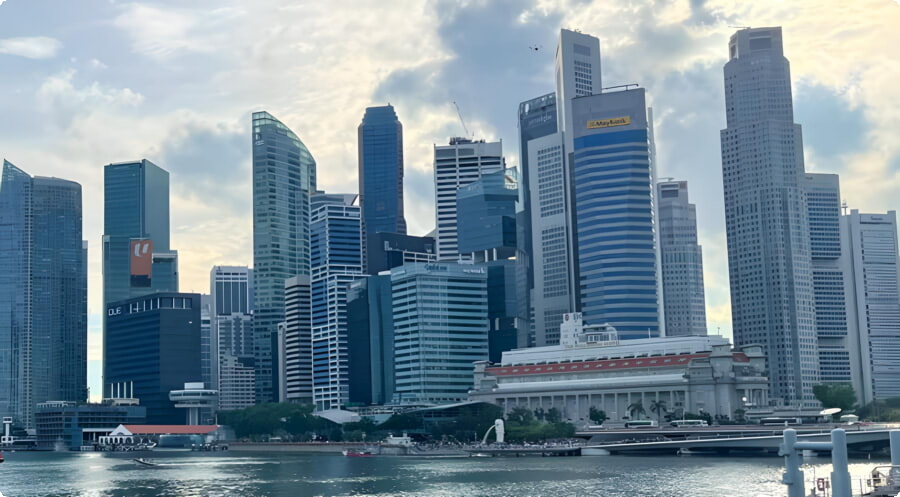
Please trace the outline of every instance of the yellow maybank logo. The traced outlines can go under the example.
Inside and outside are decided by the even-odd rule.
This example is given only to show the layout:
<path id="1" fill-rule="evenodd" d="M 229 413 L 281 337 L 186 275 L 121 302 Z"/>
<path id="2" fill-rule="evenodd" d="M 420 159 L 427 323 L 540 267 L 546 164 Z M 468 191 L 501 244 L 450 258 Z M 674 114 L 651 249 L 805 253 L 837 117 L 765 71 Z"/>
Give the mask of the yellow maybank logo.
<path id="1" fill-rule="evenodd" d="M 623 116 L 625 117 L 620 117 L 605 119 L 593 120 L 587 121 L 587 129 L 593 129 L 628 125 L 631 123 L 630 116 Z"/>

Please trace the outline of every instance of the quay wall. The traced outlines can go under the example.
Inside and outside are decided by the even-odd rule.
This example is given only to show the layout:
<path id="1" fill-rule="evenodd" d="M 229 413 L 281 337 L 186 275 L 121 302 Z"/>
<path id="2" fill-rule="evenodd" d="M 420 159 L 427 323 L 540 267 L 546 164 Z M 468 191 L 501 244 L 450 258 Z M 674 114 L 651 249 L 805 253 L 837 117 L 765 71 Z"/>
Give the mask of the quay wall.
<path id="1" fill-rule="evenodd" d="M 249 442 L 233 442 L 229 444 L 229 451 L 257 452 L 287 452 L 308 453 L 339 454 L 344 450 L 351 448 L 361 449 L 367 445 L 363 443 L 300 443 L 278 442 L 259 443 Z"/>

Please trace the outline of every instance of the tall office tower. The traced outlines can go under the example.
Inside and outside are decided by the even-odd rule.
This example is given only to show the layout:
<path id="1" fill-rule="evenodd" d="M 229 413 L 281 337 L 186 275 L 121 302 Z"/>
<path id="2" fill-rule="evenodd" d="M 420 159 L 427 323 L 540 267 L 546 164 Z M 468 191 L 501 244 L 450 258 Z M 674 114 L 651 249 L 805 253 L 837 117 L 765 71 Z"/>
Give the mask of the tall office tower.
<path id="1" fill-rule="evenodd" d="M 232 354 L 246 364 L 251 364 L 254 357 L 253 346 L 252 314 L 253 310 L 253 270 L 245 266 L 214 266 L 210 273 L 210 300 L 213 334 L 216 338 L 219 355 Z"/>
<path id="2" fill-rule="evenodd" d="M 402 126 L 392 105 L 367 108 L 362 121 L 358 128 L 358 176 L 364 252 L 364 268 L 366 255 L 365 249 L 369 235 L 380 232 L 406 234 L 406 224 L 403 206 L 403 149 Z"/>
<path id="3" fill-rule="evenodd" d="M 104 234 L 102 239 L 103 261 L 102 265 L 104 305 L 157 292 L 178 292 L 177 252 L 170 249 L 169 173 L 146 159 L 133 162 L 113 163 L 104 167 Z M 106 334 L 104 330 L 104 378 L 106 375 Z M 111 382 L 104 379 L 104 397 L 109 397 L 110 392 L 106 390 Z"/>
<path id="4" fill-rule="evenodd" d="M 55 400 L 82 402 L 87 399 L 87 280 L 85 266 L 86 251 L 82 237 L 82 197 L 80 184 L 56 178 L 33 177 L 4 160 L 0 185 L 0 417 L 13 417 L 16 423 L 28 428 L 34 428 L 34 407 L 39 403 Z"/>
<path id="5" fill-rule="evenodd" d="M 456 193 L 459 188 L 479 179 L 485 175 L 505 169 L 505 161 L 502 155 L 502 142 L 493 142 L 487 143 L 483 140 L 477 141 L 458 137 L 451 138 L 448 146 L 434 146 L 436 210 L 436 244 L 438 261 L 454 261 L 458 259 L 457 232 Z"/>
<path id="6" fill-rule="evenodd" d="M 783 55 L 781 28 L 741 29 L 730 38 L 729 59 L 724 68 L 727 128 L 721 131 L 721 142 L 734 345 L 760 344 L 768 358 L 771 398 L 792 406 L 817 406 L 811 387 L 819 382 L 818 357 L 808 219 L 801 179 L 804 174 L 801 129 L 793 120 L 789 62 Z"/>
<path id="7" fill-rule="evenodd" d="M 841 237 L 844 248 L 848 323 L 854 367 L 859 367 L 861 380 L 855 386 L 859 403 L 863 404 L 900 396 L 900 289 L 898 263 L 897 222 L 895 211 L 889 211 L 885 214 L 867 214 L 852 210 L 850 214 L 842 217 Z"/>
<path id="8" fill-rule="evenodd" d="M 218 370 L 218 345 L 213 335 L 212 326 L 210 295 L 201 294 L 201 326 L 200 330 L 201 344 L 200 352 L 201 372 L 201 379 L 207 389 L 216 389 L 216 377 Z"/>
<path id="9" fill-rule="evenodd" d="M 651 134 L 643 88 L 576 98 L 571 105 L 572 117 L 577 126 L 572 133 L 574 140 L 574 175 L 579 179 L 574 189 L 581 311 L 585 322 L 592 324 L 611 324 L 623 339 L 659 336 L 661 331 L 655 231 Z"/>
<path id="10" fill-rule="evenodd" d="M 705 310 L 705 297 L 703 277 L 702 248 L 698 243 L 697 229 L 696 206 L 689 202 L 687 181 L 666 181 L 657 184 L 657 197 L 659 217 L 658 227 L 659 249 L 661 257 L 662 289 L 664 300 L 665 331 L 667 336 L 707 335 L 707 326 Z"/>
<path id="11" fill-rule="evenodd" d="M 176 408 L 169 398 L 169 393 L 174 390 L 182 390 L 186 382 L 201 382 L 201 298 L 200 294 L 162 292 L 107 304 L 106 309 L 107 316 L 105 362 L 105 381 L 111 384 L 121 383 L 133 385 L 133 394 L 147 410 L 147 424 L 184 424 L 185 412 Z"/>
<path id="12" fill-rule="evenodd" d="M 487 273 L 485 268 L 469 264 L 440 262 L 432 264 L 412 263 L 391 270 L 394 341 L 395 382 L 394 399 L 395 403 L 452 403 L 466 400 L 473 385 L 474 362 L 488 360 Z"/>
<path id="13" fill-rule="evenodd" d="M 840 228 L 841 208 L 839 177 L 835 174 L 805 174 L 802 184 L 806 193 L 808 214 L 811 263 L 815 308 L 815 321 L 817 337 L 820 381 L 824 383 L 845 383 L 860 384 L 859 368 L 852 367 L 848 329 L 844 282 L 845 256 L 842 249 Z"/>
<path id="14" fill-rule="evenodd" d="M 348 288 L 347 303 L 347 311 L 349 343 L 349 399 L 351 403 L 365 405 L 381 405 L 388 404 L 392 401 L 394 390 L 394 337 L 391 280 L 390 274 L 386 273 L 381 275 L 369 276 L 351 283 Z"/>
<path id="15" fill-rule="evenodd" d="M 255 402 L 255 395 L 254 368 L 243 364 L 236 356 L 226 354 L 221 357 L 219 366 L 218 391 L 219 411 L 234 410 L 253 406 Z"/>
<path id="16" fill-rule="evenodd" d="M 516 253 L 516 204 L 518 200 L 518 178 L 516 168 L 489 174 L 459 189 L 457 193 L 458 247 L 464 258 L 486 268 L 488 277 L 489 357 L 492 362 L 500 362 L 502 352 L 517 348 L 519 327 L 527 327 L 527 315 L 521 317 L 516 299 Z"/>
<path id="17" fill-rule="evenodd" d="M 306 146 L 291 130 L 267 112 L 257 112 L 252 115 L 253 136 L 252 155 L 253 159 L 254 245 L 254 311 L 253 320 L 256 361 L 256 401 L 262 403 L 278 400 L 275 386 L 282 382 L 279 372 L 284 367 L 278 364 L 272 346 L 278 324 L 284 321 L 285 304 L 284 297 L 285 280 L 297 275 L 309 275 L 310 268 L 309 227 L 309 197 L 316 187 L 316 163 Z"/>
<path id="18" fill-rule="evenodd" d="M 312 358 L 311 297 L 310 277 L 306 275 L 299 275 L 285 281 L 285 385 L 287 401 L 305 404 L 313 404 Z"/>
<path id="19" fill-rule="evenodd" d="M 519 328 L 518 347 L 536 346 L 537 336 L 546 337 L 545 319 L 539 319 L 536 309 L 540 307 L 542 316 L 544 307 L 544 297 L 541 290 L 544 286 L 543 280 L 537 281 L 535 273 L 535 268 L 549 262 L 545 260 L 541 244 L 533 244 L 534 233 L 542 233 L 545 228 L 544 217 L 539 208 L 544 199 L 539 197 L 537 207 L 532 198 L 532 190 L 548 186 L 547 178 L 539 175 L 538 164 L 529 161 L 529 141 L 558 133 L 557 119 L 556 98 L 555 92 L 520 103 L 518 112 L 519 148 L 520 165 L 518 193 L 519 197 L 516 206 L 517 246 L 516 263 L 516 297 L 519 315 L 527 318 L 529 322 Z M 564 195 L 564 191 L 560 187 L 559 192 Z M 540 343 L 547 343 L 544 338 Z M 536 299 L 535 288 L 538 294 Z"/>
<path id="20" fill-rule="evenodd" d="M 311 233 L 311 253 L 312 275 L 310 280 L 311 290 L 312 355 L 313 367 L 313 398 L 317 410 L 335 409 L 347 402 L 349 388 L 347 319 L 346 308 L 348 284 L 363 277 L 361 250 L 360 208 L 355 194 L 329 194 L 319 192 L 312 196 Z"/>

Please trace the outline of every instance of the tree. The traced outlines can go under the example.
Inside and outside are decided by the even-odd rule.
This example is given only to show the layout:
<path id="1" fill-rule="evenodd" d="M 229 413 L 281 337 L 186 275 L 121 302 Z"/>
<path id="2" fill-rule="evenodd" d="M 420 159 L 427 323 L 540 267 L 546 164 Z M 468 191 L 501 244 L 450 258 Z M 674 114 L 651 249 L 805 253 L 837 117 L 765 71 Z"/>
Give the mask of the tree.
<path id="1" fill-rule="evenodd" d="M 534 415 L 538 420 L 543 422 L 546 414 L 545 410 L 541 407 L 539 407 L 534 410 Z"/>
<path id="2" fill-rule="evenodd" d="M 597 425 L 601 425 L 608 419 L 607 415 L 604 411 L 596 408 L 592 405 L 589 410 L 589 419 Z"/>
<path id="3" fill-rule="evenodd" d="M 843 411 L 850 411 L 856 408 L 856 402 L 857 398 L 853 388 L 850 384 L 840 383 L 832 384 L 821 384 L 813 386 L 813 393 L 817 399 L 821 402 L 824 408 L 839 408 Z"/>
<path id="4" fill-rule="evenodd" d="M 656 414 L 658 424 L 661 424 L 661 416 L 666 413 L 667 409 L 665 401 L 655 400 L 650 402 L 650 411 Z"/>
<path id="5" fill-rule="evenodd" d="M 562 420 L 562 413 L 556 408 L 554 407 L 549 409 L 546 413 L 545 419 L 547 423 L 555 424 L 556 423 L 560 423 Z"/>
<path id="6" fill-rule="evenodd" d="M 514 423 L 524 425 L 531 423 L 534 419 L 533 413 L 528 409 L 524 407 L 515 407 L 507 413 L 507 422 Z"/>
<path id="7" fill-rule="evenodd" d="M 645 415 L 646 411 L 641 400 L 631 403 L 627 408 L 628 413 L 633 420 L 635 418 L 640 419 L 640 416 Z"/>

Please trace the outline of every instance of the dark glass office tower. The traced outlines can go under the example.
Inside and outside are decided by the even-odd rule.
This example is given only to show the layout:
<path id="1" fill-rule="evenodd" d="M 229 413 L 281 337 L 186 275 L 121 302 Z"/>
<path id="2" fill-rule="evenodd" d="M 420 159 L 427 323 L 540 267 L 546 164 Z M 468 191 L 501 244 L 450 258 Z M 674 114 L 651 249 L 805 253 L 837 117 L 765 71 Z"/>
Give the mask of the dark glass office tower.
<path id="1" fill-rule="evenodd" d="M 277 355 L 273 353 L 272 340 L 279 324 L 285 320 L 285 280 L 298 275 L 310 275 L 310 195 L 316 188 L 316 163 L 306 146 L 290 129 L 267 112 L 255 112 L 252 117 L 254 275 L 254 330 L 256 381 L 256 401 L 260 403 L 278 401 L 277 389 L 272 388 L 280 382 Z"/>
<path id="2" fill-rule="evenodd" d="M 403 149 L 402 126 L 392 106 L 368 107 L 361 123 L 358 128 L 359 180 L 360 205 L 362 210 L 362 225 L 364 246 L 370 234 L 381 232 L 406 234 L 406 226 L 403 207 Z"/>
<path id="3" fill-rule="evenodd" d="M 87 290 L 84 243 L 82 239 L 82 206 L 81 185 L 57 178 L 32 177 L 9 162 L 4 161 L 0 197 L 0 416 L 12 416 L 17 424 L 33 428 L 33 411 L 36 404 L 51 400 L 82 401 L 86 400 Z"/>
<path id="4" fill-rule="evenodd" d="M 169 173 L 146 159 L 137 161 L 109 164 L 104 169 L 104 232 L 102 245 L 103 251 L 103 298 L 105 304 L 157 292 L 178 291 L 177 252 L 170 250 L 169 197 Z M 104 332 L 104 377 L 106 374 L 106 337 Z M 105 379 L 104 388 L 108 387 L 109 381 Z"/>

